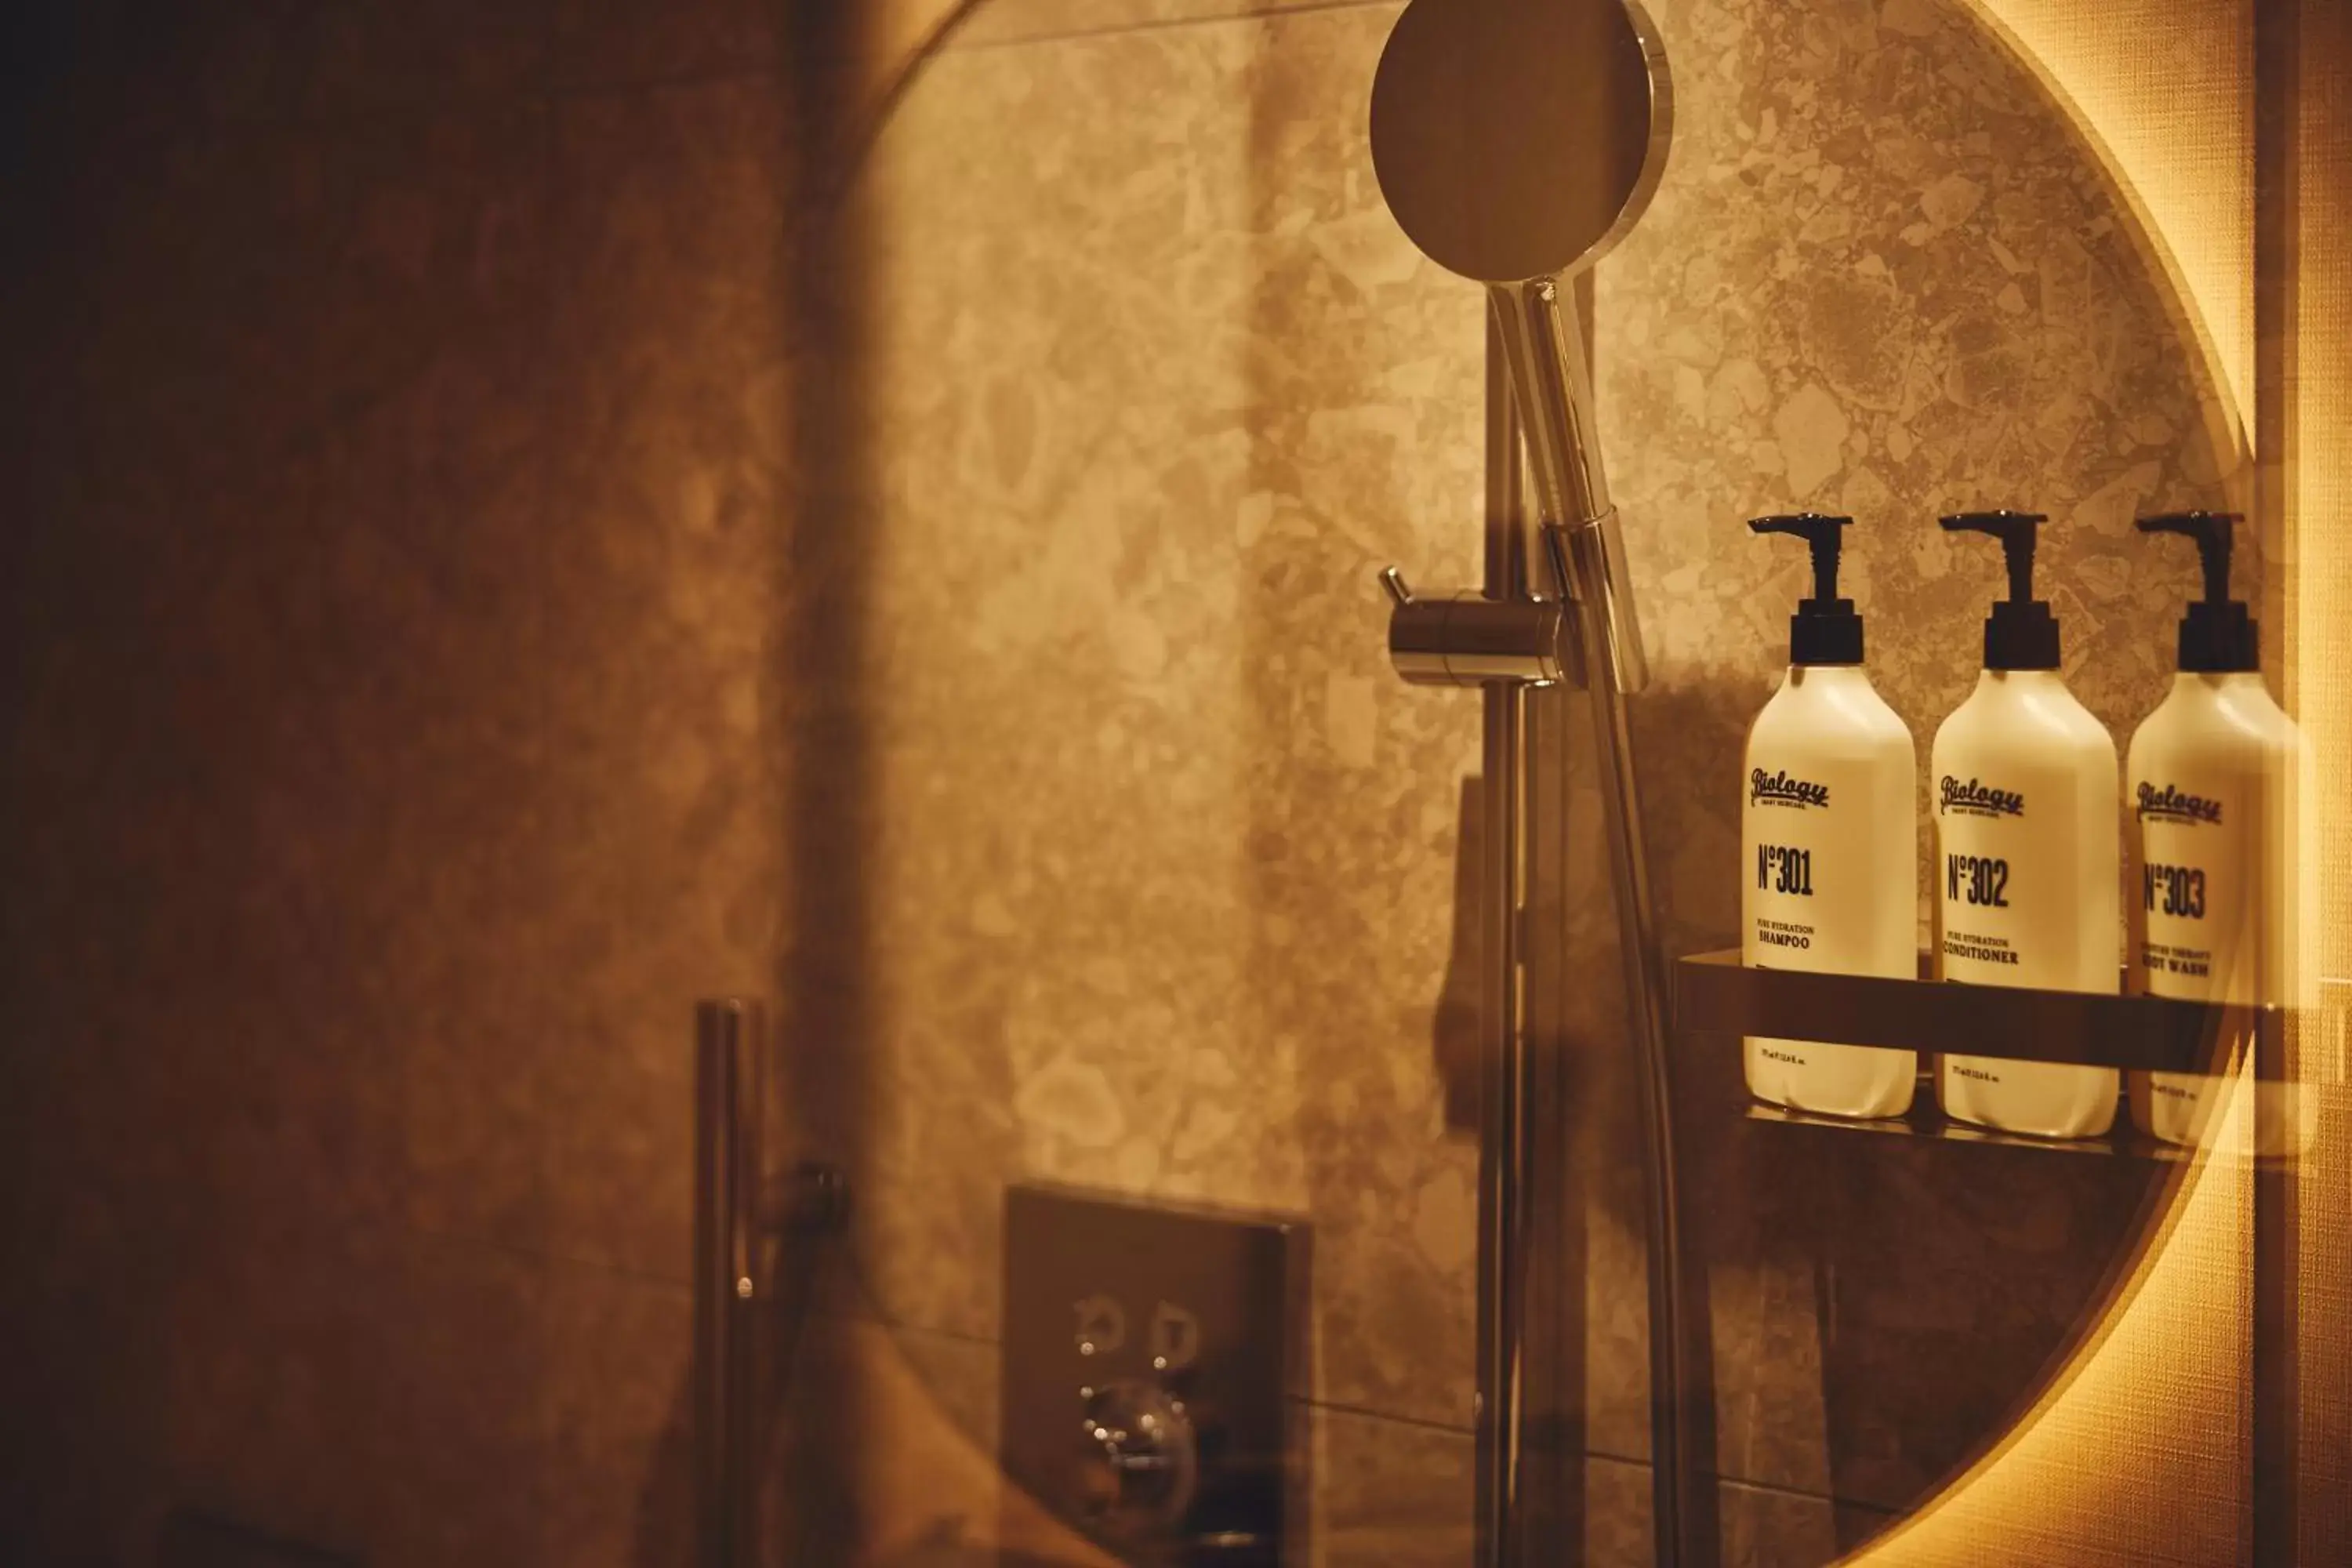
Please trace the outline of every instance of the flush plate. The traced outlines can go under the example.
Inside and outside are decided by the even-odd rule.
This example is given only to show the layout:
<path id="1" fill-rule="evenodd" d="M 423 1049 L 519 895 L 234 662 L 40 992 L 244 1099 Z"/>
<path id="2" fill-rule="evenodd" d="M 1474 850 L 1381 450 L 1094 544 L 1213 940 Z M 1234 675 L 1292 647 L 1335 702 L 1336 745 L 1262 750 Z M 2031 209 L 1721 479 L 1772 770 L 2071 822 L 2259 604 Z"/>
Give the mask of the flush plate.
<path id="1" fill-rule="evenodd" d="M 1007 1479 L 1049 1510 L 1137 1568 L 1279 1568 L 1300 1520 L 1286 1513 L 1291 1469 L 1286 1394 L 1303 1391 L 1309 1229 L 1297 1218 L 1202 1205 L 1153 1203 L 1069 1187 L 1022 1184 L 1006 1189 L 1001 1447 Z"/>

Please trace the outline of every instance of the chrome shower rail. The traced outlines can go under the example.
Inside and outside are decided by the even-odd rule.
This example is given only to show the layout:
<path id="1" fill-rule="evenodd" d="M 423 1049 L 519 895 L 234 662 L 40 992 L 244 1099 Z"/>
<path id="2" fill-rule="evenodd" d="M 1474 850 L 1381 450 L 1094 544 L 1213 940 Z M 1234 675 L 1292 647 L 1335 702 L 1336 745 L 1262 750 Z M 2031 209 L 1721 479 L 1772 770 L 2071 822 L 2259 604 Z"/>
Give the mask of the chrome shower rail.
<path id="1" fill-rule="evenodd" d="M 1482 593 L 1415 599 L 1391 570 L 1382 577 L 1393 599 L 1390 648 L 1400 675 L 1417 684 L 1482 687 L 1484 708 L 1482 769 L 1486 971 L 1482 1048 L 1476 1436 L 1477 1560 L 1483 1568 L 1528 1562 L 1528 1521 L 1541 1510 L 1528 1494 L 1530 1299 L 1536 1257 L 1538 1068 L 1525 1016 L 1530 974 L 1561 962 L 1562 929 L 1528 930 L 1529 806 L 1538 787 L 1528 742 L 1528 692 L 1575 670 L 1587 693 L 1611 852 L 1644 1138 L 1655 1560 L 1665 1568 L 1705 1558 L 1686 1539 L 1700 1531 L 1683 1493 L 1696 1468 L 1681 1400 L 1690 1381 L 1681 1318 L 1680 1244 L 1667 1050 L 1667 995 L 1646 865 L 1625 694 L 1641 676 L 1638 637 L 1597 454 L 1574 437 L 1544 450 L 1517 415 L 1514 371 L 1537 355 L 1557 371 L 1552 384 L 1589 431 L 1591 396 L 1570 283 L 1548 280 L 1523 292 L 1530 310 L 1515 321 L 1514 297 L 1496 289 L 1487 343 L 1486 582 Z M 1522 482 L 1522 450 L 1533 460 L 1546 509 L 1535 529 Z"/>
<path id="2" fill-rule="evenodd" d="M 762 1439 L 799 1354 L 823 1248 L 848 1224 L 851 1189 L 842 1170 L 814 1159 L 794 1162 L 772 1178 L 768 1174 L 763 1115 L 769 1064 L 764 1007 L 753 999 L 726 998 L 699 1002 L 696 1011 L 694 1463 L 697 1517 L 696 1568 L 755 1568 L 763 1562 L 761 1506 Z"/>
<path id="3" fill-rule="evenodd" d="M 1681 1253 L 1668 1017 L 1669 994 L 1650 883 L 1627 695 L 1646 684 L 1647 674 L 1615 510 L 1609 500 L 1599 447 L 1591 442 L 1592 396 L 1572 281 L 1562 277 L 1489 292 L 1514 362 L 1513 394 L 1533 384 L 1550 406 L 1540 421 L 1521 418 L 1544 507 L 1543 538 L 1559 589 L 1572 605 L 1568 620 L 1592 722 L 1592 744 L 1611 849 L 1626 1005 L 1637 1061 L 1637 1086 L 1645 1134 L 1646 1298 L 1649 1321 L 1654 1552 L 1658 1568 L 1673 1568 L 1710 1556 L 1712 1543 L 1696 1542 L 1702 1518 L 1686 1506 L 1685 1485 L 1698 1471 L 1682 1396 L 1695 1385 L 1685 1366 L 1689 1347 L 1682 1324 Z M 1531 427 L 1539 423 L 1552 431 L 1552 441 L 1537 440 Z"/>
<path id="4" fill-rule="evenodd" d="M 756 1374 L 754 1317 L 760 1295 L 756 1265 L 759 1221 L 764 1019 L 757 1002 L 729 998 L 701 1002 L 697 1008 L 697 1071 L 696 1319 L 694 1361 L 698 1568 L 753 1568 L 759 1558 L 753 1466 L 760 1384 Z"/>
<path id="5" fill-rule="evenodd" d="M 1535 1079 L 1526 1024 L 1522 931 L 1527 883 L 1527 681 L 1497 680 L 1484 687 L 1482 780 L 1486 864 L 1483 868 L 1488 1027 L 1482 1042 L 1475 1480 L 1478 1496 L 1478 1562 L 1507 1562 L 1519 1554 L 1528 1413 L 1527 1313 L 1535 1241 L 1531 1221 L 1535 1194 Z M 1520 493 L 1520 437 L 1499 346 L 1490 332 L 1487 372 L 1486 581 L 1488 595 L 1503 605 L 1529 603 L 1528 567 Z"/>
<path id="6" fill-rule="evenodd" d="M 1665 1004 L 1625 697 L 1645 685 L 1646 667 L 1618 519 L 1609 497 L 1575 289 L 1640 217 L 1662 180 L 1673 128 L 1673 87 L 1658 32 L 1635 0 L 1412 0 L 1396 19 L 1375 75 L 1369 121 L 1374 168 L 1391 214 L 1424 256 L 1488 293 L 1488 554 L 1485 591 L 1419 602 L 1390 571 L 1391 658 L 1401 676 L 1418 684 L 1485 685 L 1491 837 L 1502 847 L 1486 896 L 1509 929 L 1522 921 L 1524 806 L 1539 787 L 1528 758 L 1527 691 L 1568 672 L 1588 695 L 1612 865 L 1645 1133 L 1655 1560 L 1674 1568 L 1703 1530 L 1682 1503 L 1692 1436 L 1680 1404 L 1685 1387 Z M 1564 948 L 1563 927 L 1538 933 L 1510 930 L 1494 948 L 1501 994 L 1487 1044 L 1480 1263 L 1479 1552 L 1482 1567 L 1525 1562 L 1529 1209 L 1538 1166 L 1527 1108 L 1538 1076 L 1525 1038 L 1520 946 Z M 1517 497 L 1522 447 L 1535 488 L 1532 509 Z"/>

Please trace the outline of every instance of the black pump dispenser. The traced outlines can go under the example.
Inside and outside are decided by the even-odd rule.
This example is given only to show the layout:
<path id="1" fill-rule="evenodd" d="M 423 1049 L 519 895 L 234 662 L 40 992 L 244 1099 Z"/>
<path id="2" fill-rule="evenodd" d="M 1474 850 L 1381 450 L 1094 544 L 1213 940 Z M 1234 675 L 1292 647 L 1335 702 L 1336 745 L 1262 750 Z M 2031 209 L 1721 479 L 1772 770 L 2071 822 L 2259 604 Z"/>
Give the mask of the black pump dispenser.
<path id="1" fill-rule="evenodd" d="M 1756 534 L 1786 533 L 1804 538 L 1810 546 L 1814 579 L 1814 595 L 1801 600 L 1790 621 L 1790 663 L 1803 667 L 1859 665 L 1864 658 L 1864 624 L 1852 600 L 1836 595 L 1843 531 L 1851 524 L 1852 519 L 1809 512 L 1752 519 L 1748 526 Z"/>
<path id="2" fill-rule="evenodd" d="M 1939 520 L 1946 531 L 1976 531 L 1998 538 L 2003 548 L 2009 580 L 2009 599 L 1994 603 L 1984 626 L 1984 668 L 1990 670 L 2054 670 L 2060 667 L 2060 626 L 2047 603 L 2032 595 L 2034 555 L 2039 528 L 2047 519 L 2042 514 L 2000 510 L 1949 515 Z"/>
<path id="3" fill-rule="evenodd" d="M 2234 526 L 2241 519 L 2240 514 L 2200 511 L 2160 514 L 2138 520 L 2135 525 L 2142 533 L 2175 533 L 2193 540 L 2198 546 L 2204 579 L 2202 601 L 2189 603 L 2179 626 L 2178 668 L 2189 673 L 2252 672 L 2259 668 L 2259 629 L 2245 603 L 2230 597 L 2230 578 Z"/>

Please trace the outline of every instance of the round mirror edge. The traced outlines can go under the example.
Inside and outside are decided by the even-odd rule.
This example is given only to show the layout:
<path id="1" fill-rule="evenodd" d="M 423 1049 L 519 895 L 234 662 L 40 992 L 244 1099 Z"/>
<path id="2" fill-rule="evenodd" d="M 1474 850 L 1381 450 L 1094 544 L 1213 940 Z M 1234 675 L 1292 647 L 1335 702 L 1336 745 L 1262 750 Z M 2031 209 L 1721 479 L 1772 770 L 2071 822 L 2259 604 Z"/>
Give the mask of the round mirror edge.
<path id="1" fill-rule="evenodd" d="M 2253 356 L 2250 304 L 2233 334 L 2243 342 L 2224 342 L 2219 282 L 2201 279 L 2191 269 L 2143 182 L 2156 172 L 2137 170 L 2087 104 L 2089 83 L 2071 79 L 2060 61 L 2034 45 L 2018 25 L 2019 0 L 1958 0 L 1974 20 L 2041 88 L 2107 180 L 2132 230 L 2128 237 L 2163 285 L 2159 292 L 2175 314 L 2175 326 L 2198 353 L 2202 379 L 2215 396 L 2204 408 L 2209 439 L 2234 508 L 2247 510 L 2252 463 Z M 2245 281 L 2252 278 L 2252 200 L 2247 205 Z M 2253 183 L 2250 167 L 2246 185 L 2251 195 Z"/>
<path id="2" fill-rule="evenodd" d="M 2147 262 L 2183 341 L 2195 345 L 2200 380 L 2212 395 L 2202 403 L 2216 458 L 2233 496 L 2251 482 L 2252 391 L 2241 388 L 2203 298 L 2131 169 L 2068 84 L 2002 17 L 1994 0 L 1965 0 L 1966 9 L 2039 85 L 2104 173 L 2131 231 L 2126 239 Z M 2087 1363 L 2112 1337 L 2117 1321 L 2141 1297 L 2201 1183 L 2206 1164 L 2184 1163 L 2152 1184 L 2131 1246 L 2115 1258 L 2110 1278 L 2072 1339 L 2051 1356 L 2046 1376 L 1978 1454 L 1927 1490 L 1919 1505 L 1852 1547 L 1842 1560 L 1881 1561 L 1947 1500 L 2000 1464 L 2036 1419 L 2074 1390 Z M 845 192 L 894 111 L 987 0 L 941 0 L 940 16 L 859 100 L 856 132 L 832 185 Z M 1594 255 L 1605 252 L 1641 216 L 1661 181 L 1668 158 L 1654 159 L 1639 193 Z M 1668 135 L 1674 114 L 1672 77 L 1662 68 L 1656 74 L 1660 135 Z M 1647 49 L 1655 50 L 1658 29 L 1633 0 L 1628 0 Z"/>

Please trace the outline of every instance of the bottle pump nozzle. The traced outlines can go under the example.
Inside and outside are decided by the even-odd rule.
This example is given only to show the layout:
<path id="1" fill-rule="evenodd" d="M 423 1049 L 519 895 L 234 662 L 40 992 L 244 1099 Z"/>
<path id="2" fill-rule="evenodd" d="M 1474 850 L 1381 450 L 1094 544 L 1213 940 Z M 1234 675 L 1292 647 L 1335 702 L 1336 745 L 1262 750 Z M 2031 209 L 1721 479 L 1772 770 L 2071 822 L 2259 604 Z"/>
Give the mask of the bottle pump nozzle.
<path id="1" fill-rule="evenodd" d="M 1837 584 L 1843 531 L 1851 524 L 1852 519 L 1812 513 L 1763 517 L 1750 521 L 1749 527 L 1757 534 L 1786 533 L 1802 538 L 1809 543 L 1814 579 L 1813 596 L 1801 600 L 1790 623 L 1790 664 L 1799 666 L 1860 665 L 1864 656 L 1863 622 L 1850 599 L 1838 597 Z"/>
<path id="2" fill-rule="evenodd" d="M 2191 539 L 2198 546 L 2203 575 L 2203 599 L 2190 603 L 2181 619 L 2179 634 L 2179 668 L 2184 672 L 2218 673 L 2252 671 L 2259 668 L 2259 629 L 2243 602 L 2230 597 L 2230 578 L 2234 525 L 2242 520 L 2239 514 L 2202 511 L 2159 514 L 2137 521 L 2136 526 L 2142 533 L 2172 533 Z"/>
<path id="3" fill-rule="evenodd" d="M 2046 602 L 2033 598 L 2033 564 L 2039 528 L 2048 519 L 2042 514 L 1998 510 L 1944 516 L 1939 522 L 1948 532 L 1978 531 L 2000 540 L 2003 549 L 2009 584 L 2009 599 L 1995 603 L 1984 625 L 1984 666 L 1991 670 L 2053 670 L 2060 666 L 2059 624 Z"/>

